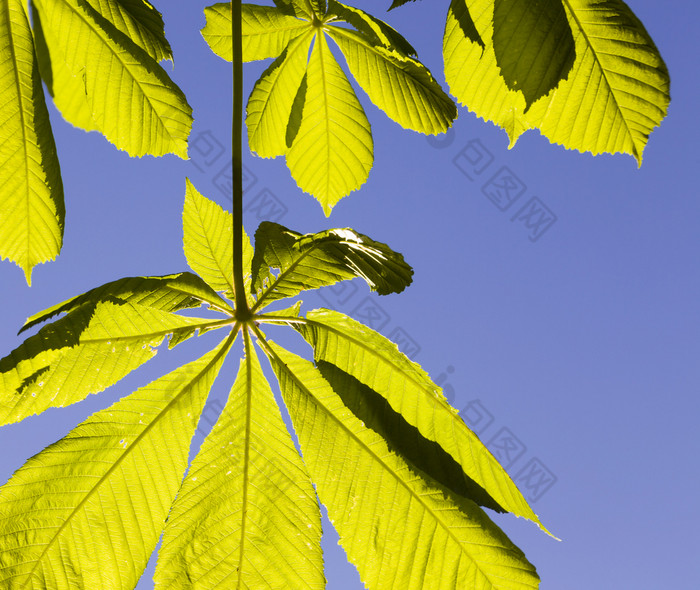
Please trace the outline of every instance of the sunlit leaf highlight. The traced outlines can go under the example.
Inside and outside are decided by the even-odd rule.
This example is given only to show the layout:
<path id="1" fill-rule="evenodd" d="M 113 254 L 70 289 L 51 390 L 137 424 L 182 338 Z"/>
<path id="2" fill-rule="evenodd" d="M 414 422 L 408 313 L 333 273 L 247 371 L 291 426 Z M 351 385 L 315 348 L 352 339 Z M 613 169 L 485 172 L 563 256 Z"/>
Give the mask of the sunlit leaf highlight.
<path id="1" fill-rule="evenodd" d="M 396 253 L 387 246 L 349 228 L 327 230 L 313 234 L 301 234 L 272 222 L 262 222 L 255 234 L 256 250 L 253 259 L 253 288 L 259 295 L 254 309 L 258 309 L 277 299 L 292 297 L 303 291 L 333 285 L 340 281 L 361 277 L 367 282 L 369 287 L 382 295 L 401 292 L 411 283 L 413 271 L 400 254 Z"/>

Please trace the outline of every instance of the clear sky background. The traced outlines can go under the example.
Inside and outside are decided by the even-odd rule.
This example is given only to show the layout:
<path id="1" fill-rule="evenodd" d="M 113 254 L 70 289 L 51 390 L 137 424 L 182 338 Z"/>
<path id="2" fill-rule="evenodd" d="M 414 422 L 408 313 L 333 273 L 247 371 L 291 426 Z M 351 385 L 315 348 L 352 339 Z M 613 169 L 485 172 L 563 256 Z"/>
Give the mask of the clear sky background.
<path id="1" fill-rule="evenodd" d="M 349 313 L 394 339 L 444 387 L 448 397 L 508 470 L 559 543 L 523 520 L 498 516 L 496 520 L 539 570 L 542 590 L 578 590 L 695 588 L 700 575 L 699 508 L 692 498 L 699 486 L 697 419 L 700 414 L 700 223 L 697 95 L 698 88 L 697 3 L 629 2 L 656 42 L 672 74 L 670 115 L 652 135 L 640 171 L 631 156 L 592 156 L 558 148 L 532 130 L 510 151 L 505 133 L 461 108 L 452 132 L 433 141 L 398 127 L 358 92 L 373 128 L 376 163 L 366 187 L 342 201 L 328 219 L 314 200 L 297 189 L 282 159 L 268 161 L 246 154 L 245 223 L 250 235 L 262 219 L 270 219 L 302 232 L 350 226 L 401 251 L 415 270 L 414 284 L 403 294 L 379 298 L 360 281 L 308 296 L 304 309 L 325 306 Z M 51 110 L 66 192 L 67 215 L 64 251 L 58 261 L 35 269 L 33 287 L 27 288 L 20 270 L 8 263 L 0 264 L 0 355 L 5 355 L 22 341 L 14 335 L 28 315 L 88 289 L 123 276 L 167 274 L 187 270 L 181 246 L 181 217 L 186 175 L 201 192 L 228 208 L 231 202 L 222 173 L 230 154 L 230 65 L 211 54 L 200 35 L 206 1 L 158 2 L 176 58 L 172 76 L 185 92 L 196 116 L 188 163 L 174 157 L 131 159 L 94 133 L 86 134 L 67 125 Z M 156 359 L 100 396 L 0 429 L 0 480 L 5 481 L 26 460 L 90 415 L 213 345 L 214 334 L 157 355 Z M 402 31 L 440 81 L 442 77 L 441 37 L 448 1 L 419 2 L 385 14 L 387 2 L 356 2 Z M 328 522 L 324 521 L 328 589 L 353 590 L 363 587 L 353 567 L 348 565 Z M 215 387 L 194 444 L 198 446 L 225 398 L 237 363 L 228 363 Z M 504 211 L 493 201 L 493 177 L 505 172 L 520 182 L 519 197 Z M 533 205 L 546 208 L 553 222 L 528 228 L 523 216 Z M 244 70 L 248 91 L 265 65 L 253 63 Z M 153 559 L 138 589 L 152 588 Z"/>

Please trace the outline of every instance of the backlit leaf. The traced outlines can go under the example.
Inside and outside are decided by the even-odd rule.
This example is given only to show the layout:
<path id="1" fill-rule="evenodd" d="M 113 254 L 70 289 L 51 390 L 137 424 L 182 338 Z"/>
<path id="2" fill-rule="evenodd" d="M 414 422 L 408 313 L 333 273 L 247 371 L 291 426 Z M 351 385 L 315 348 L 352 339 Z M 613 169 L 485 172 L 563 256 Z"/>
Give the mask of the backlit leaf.
<path id="1" fill-rule="evenodd" d="M 172 50 L 164 34 L 164 26 L 162 15 L 146 0 L 90 0 L 91 6 L 119 30 L 157 61 L 172 59 Z"/>
<path id="2" fill-rule="evenodd" d="M 242 41 L 243 59 L 247 62 L 279 56 L 290 41 L 309 29 L 309 22 L 283 13 L 273 7 L 242 4 Z M 230 3 L 219 3 L 204 9 L 207 22 L 202 31 L 202 35 L 214 53 L 228 61 L 232 61 L 232 50 L 231 35 L 232 27 Z"/>
<path id="3" fill-rule="evenodd" d="M 501 74 L 509 88 L 522 91 L 528 106 L 555 88 L 561 80 L 566 78 L 573 64 L 575 57 L 575 44 L 562 2 L 562 0 L 495 0 L 494 11 L 494 23 L 493 48 Z"/>
<path id="4" fill-rule="evenodd" d="M 407 40 L 391 26 L 360 9 L 343 4 L 335 0 L 329 0 L 329 12 L 337 16 L 344 21 L 348 22 L 359 31 L 377 43 L 381 44 L 386 48 L 398 51 L 408 56 L 416 56 L 417 52 Z"/>
<path id="5" fill-rule="evenodd" d="M 64 219 L 63 186 L 47 109 L 45 103 L 32 35 L 24 2 L 20 0 L 8 0 L 0 6 L 0 129 L 0 258 L 12 260 L 22 269 L 30 285 L 33 266 L 55 259 L 62 246 Z"/>
<path id="6" fill-rule="evenodd" d="M 162 277 L 128 277 L 108 283 L 55 305 L 28 318 L 20 331 L 20 333 L 61 313 L 67 313 L 86 303 L 94 303 L 118 299 L 125 302 L 135 303 L 163 311 L 170 312 L 196 307 L 206 304 L 227 314 L 233 311 L 229 304 L 218 296 L 199 276 L 186 272 Z"/>
<path id="7" fill-rule="evenodd" d="M 400 254 L 396 253 L 386 245 L 349 229 L 333 229 L 313 234 L 300 234 L 273 222 L 262 222 L 255 234 L 256 247 L 253 259 L 253 287 L 260 295 L 254 310 L 274 300 L 295 296 L 302 291 L 332 285 L 340 281 L 362 277 L 372 289 L 383 295 L 400 292 L 411 283 L 413 271 Z"/>
<path id="8" fill-rule="evenodd" d="M 63 438 L 28 461 L 0 491 L 0 543 L 3 549 L 0 561 L 0 584 L 3 588 L 119 590 L 132 589 L 139 579 L 156 544 L 188 463 L 189 445 L 210 388 L 231 343 L 227 342 L 198 360 L 177 369 L 104 410 L 97 412 Z"/>
<path id="9" fill-rule="evenodd" d="M 531 520 L 541 526 L 539 520 L 503 468 L 478 438 L 466 425 L 456 410 L 449 405 L 439 387 L 434 384 L 420 366 L 410 360 L 398 350 L 396 345 L 371 329 L 340 313 L 328 310 L 317 310 L 308 313 L 306 322 L 292 324 L 314 348 L 315 359 L 331 363 L 385 398 L 393 410 L 399 414 L 424 437 L 439 444 L 462 468 L 464 474 L 484 490 L 502 509 Z"/>
<path id="10" fill-rule="evenodd" d="M 377 43 L 372 43 L 364 36 L 351 30 L 334 27 L 329 29 L 328 33 L 338 45 L 345 57 L 351 72 L 371 100 L 391 118 L 403 127 L 427 134 L 438 134 L 446 131 L 457 116 L 456 106 L 440 87 L 425 66 L 416 60 L 400 54 Z"/>
<path id="11" fill-rule="evenodd" d="M 360 187 L 367 180 L 373 161 L 373 145 L 370 125 L 350 83 L 328 48 L 324 35 L 317 34 L 309 61 L 306 79 L 306 90 L 300 127 L 287 155 L 287 163 L 294 179 L 302 190 L 315 196 L 328 216 L 338 201 Z"/>
<path id="12" fill-rule="evenodd" d="M 316 365 L 323 376 L 343 402 L 358 419 L 385 439 L 392 449 L 406 461 L 413 470 L 427 475 L 458 495 L 468 499 L 483 507 L 487 507 L 501 513 L 505 511 L 483 488 L 465 474 L 460 465 L 438 444 L 422 436 L 420 431 L 403 418 L 399 413 L 393 410 L 385 398 L 336 366 L 318 359 Z"/>
<path id="13" fill-rule="evenodd" d="M 82 76 L 75 76 L 66 63 L 66 59 L 56 39 L 47 40 L 46 35 L 55 37 L 55 32 L 50 29 L 45 32 L 41 23 L 41 18 L 32 1 L 32 19 L 37 55 L 41 76 L 56 107 L 70 124 L 85 131 L 97 131 L 98 127 L 92 115 L 92 108 L 88 99 L 84 81 Z"/>
<path id="14" fill-rule="evenodd" d="M 509 42 L 493 29 L 494 0 L 472 0 L 468 6 L 481 39 L 487 44 L 483 47 L 466 36 L 459 25 L 459 14 L 466 9 L 465 0 L 452 0 L 446 26 L 443 47 L 446 77 L 451 91 L 460 101 L 479 116 L 504 127 L 513 145 L 521 133 L 530 128 L 537 128 L 554 143 L 595 154 L 620 152 L 631 154 L 640 162 L 649 135 L 665 116 L 670 97 L 668 71 L 652 40 L 641 23 L 622 0 L 564 0 L 563 4 L 574 41 L 576 57 L 567 77 L 545 96 L 528 105 L 522 92 L 510 89 L 501 75 L 491 39 L 495 38 L 504 45 Z M 524 43 L 524 33 L 514 31 L 515 40 Z M 541 51 L 551 47 L 544 37 Z M 541 90 L 531 91 L 529 95 L 534 96 Z"/>
<path id="15" fill-rule="evenodd" d="M 217 204 L 199 193 L 189 180 L 187 180 L 185 203 L 183 211 L 183 248 L 189 265 L 196 272 L 215 290 L 225 292 L 230 299 L 234 299 L 233 270 L 233 256 L 232 215 Z M 250 271 L 253 249 L 244 232 L 243 241 L 243 265 L 246 284 L 250 282 Z"/>
<path id="16" fill-rule="evenodd" d="M 291 41 L 281 54 L 267 69 L 257 81 L 248 101 L 246 122 L 250 149 L 259 156 L 265 158 L 273 158 L 287 153 L 287 131 L 294 101 L 306 70 L 309 49 L 313 34 L 309 32 Z"/>
<path id="17" fill-rule="evenodd" d="M 187 158 L 187 140 L 192 122 L 191 110 L 183 94 L 149 53 L 137 45 L 129 36 L 136 25 L 127 26 L 127 21 L 119 20 L 119 24 L 128 34 L 111 22 L 89 3 L 81 0 L 34 0 L 41 20 L 41 24 L 51 61 L 62 60 L 61 79 L 66 77 L 65 68 L 83 84 L 88 109 L 91 113 L 95 128 L 117 147 L 133 156 L 175 154 L 183 158 Z M 85 118 L 85 108 L 80 102 L 80 110 L 62 112 L 74 125 Z M 107 4 L 102 0 L 97 6 L 107 13 Z M 163 52 L 163 48 L 149 47 L 152 52 Z M 123 16 L 126 12 L 115 8 L 115 14 Z M 144 32 L 137 40 L 145 42 L 146 36 Z M 60 90 L 54 79 L 53 92 Z M 56 101 L 60 109 L 66 101 Z M 71 90 L 77 91 L 78 85 L 74 83 Z M 110 0 L 109 7 L 117 1 Z"/>
<path id="18" fill-rule="evenodd" d="M 238 375 L 223 412 L 192 463 L 169 517 L 156 570 L 156 589 L 214 588 L 218 587 L 262 589 L 289 588 L 303 590 L 324 589 L 323 561 L 320 544 L 321 526 L 318 502 L 308 474 L 283 421 L 279 409 L 246 333 L 245 339 L 246 357 L 241 360 Z"/>
<path id="19" fill-rule="evenodd" d="M 416 54 L 414 48 L 392 27 L 363 11 L 332 0 L 328 5 L 320 0 L 275 0 L 275 7 L 243 4 L 242 9 L 242 32 L 243 56 L 246 61 L 276 57 L 256 83 L 248 103 L 247 115 L 248 137 L 251 150 L 264 158 L 285 155 L 290 172 L 300 188 L 315 197 L 328 215 L 338 201 L 360 187 L 367 179 L 373 163 L 373 144 L 370 125 L 350 83 L 328 46 L 326 36 L 332 37 L 345 55 L 350 71 L 374 103 L 402 126 L 429 134 L 444 132 L 457 115 L 456 107 L 422 64 L 411 56 Z M 230 5 L 222 2 L 207 9 L 207 25 L 202 32 L 213 51 L 228 60 L 232 58 Z M 313 37 L 313 48 L 309 57 L 307 52 Z M 347 28 L 347 23 L 355 27 L 359 32 Z"/>
<path id="20" fill-rule="evenodd" d="M 102 391 L 153 357 L 157 348 L 169 334 L 189 337 L 200 327 L 216 325 L 217 321 L 176 315 L 135 303 L 126 303 L 117 301 L 88 302 L 79 306 L 66 316 L 46 326 L 0 361 L 0 425 L 16 422 L 51 407 L 65 406 L 80 401 L 90 394 Z"/>
<path id="21" fill-rule="evenodd" d="M 538 588 L 538 578 L 533 566 L 476 504 L 448 493 L 439 484 L 415 471 L 375 432 L 354 416 L 312 364 L 269 342 L 268 355 L 279 380 L 282 394 L 297 433 L 304 458 L 322 503 L 327 507 L 330 519 L 340 536 L 340 543 L 356 566 L 365 585 L 374 589 L 452 589 L 456 588 L 518 590 Z"/>

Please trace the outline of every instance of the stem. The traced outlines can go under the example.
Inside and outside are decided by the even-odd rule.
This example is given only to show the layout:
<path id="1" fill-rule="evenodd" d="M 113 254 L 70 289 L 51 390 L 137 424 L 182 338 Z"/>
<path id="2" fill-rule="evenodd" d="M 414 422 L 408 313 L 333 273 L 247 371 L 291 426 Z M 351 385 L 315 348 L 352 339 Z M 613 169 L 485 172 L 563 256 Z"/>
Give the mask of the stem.
<path id="1" fill-rule="evenodd" d="M 242 74 L 243 62 L 242 49 L 241 0 L 232 0 L 231 4 L 232 16 L 232 39 L 233 97 L 232 138 L 233 234 L 233 277 L 235 296 L 235 318 L 245 323 L 252 316 L 247 301 L 244 283 L 243 256 L 243 219 L 242 200 L 243 196 L 242 173 L 242 139 L 243 107 Z"/>

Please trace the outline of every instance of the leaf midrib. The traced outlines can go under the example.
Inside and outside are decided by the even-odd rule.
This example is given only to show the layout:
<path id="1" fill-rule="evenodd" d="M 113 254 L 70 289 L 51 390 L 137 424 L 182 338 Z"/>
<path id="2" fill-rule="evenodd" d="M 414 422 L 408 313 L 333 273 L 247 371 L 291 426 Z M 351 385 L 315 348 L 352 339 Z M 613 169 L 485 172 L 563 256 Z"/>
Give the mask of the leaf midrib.
<path id="1" fill-rule="evenodd" d="M 242 586 L 244 557 L 245 549 L 248 500 L 249 473 L 251 435 L 251 416 L 252 412 L 251 405 L 252 398 L 253 366 L 252 368 L 251 349 L 250 338 L 248 330 L 244 330 L 243 336 L 244 338 L 246 370 L 245 407 L 244 444 L 242 496 L 241 521 L 239 553 L 239 560 L 237 574 L 238 575 L 236 588 L 240 590 Z"/>
<path id="2" fill-rule="evenodd" d="M 331 164 L 331 154 L 330 139 L 333 135 L 331 128 L 331 119 L 329 115 L 328 84 L 326 73 L 326 62 L 324 49 L 328 50 L 325 37 L 325 30 L 316 34 L 319 45 L 319 60 L 321 68 L 321 83 L 323 91 L 323 105 L 324 117 L 323 117 L 326 139 L 325 143 L 326 153 L 325 161 L 327 162 L 329 168 L 324 176 L 326 180 L 325 187 L 325 194 L 329 195 L 331 186 L 331 176 L 330 172 Z"/>
<path id="3" fill-rule="evenodd" d="M 148 333 L 133 334 L 121 336 L 92 338 L 81 339 L 76 347 L 89 344 L 95 344 L 117 342 L 129 340 L 136 340 L 153 339 L 157 337 L 161 337 L 171 333 L 186 330 L 210 328 L 213 326 L 222 326 L 232 323 L 231 319 L 214 320 L 208 321 L 201 318 L 190 318 L 187 316 L 175 316 L 177 317 L 196 320 L 192 324 L 188 324 L 180 326 L 176 326 Z"/>

